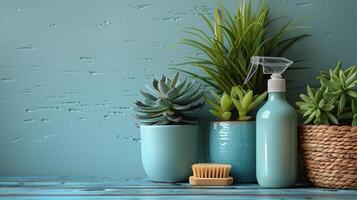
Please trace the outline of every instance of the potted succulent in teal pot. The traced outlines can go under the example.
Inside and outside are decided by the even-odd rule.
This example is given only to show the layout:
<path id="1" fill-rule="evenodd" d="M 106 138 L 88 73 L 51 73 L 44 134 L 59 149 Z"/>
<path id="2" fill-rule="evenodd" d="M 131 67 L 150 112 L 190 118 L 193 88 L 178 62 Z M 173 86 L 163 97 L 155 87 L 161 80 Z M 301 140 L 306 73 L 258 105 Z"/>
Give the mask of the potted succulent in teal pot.
<path id="1" fill-rule="evenodd" d="M 141 134 L 141 151 L 143 167 L 150 180 L 161 182 L 174 182 L 185 181 L 191 173 L 191 165 L 197 162 L 198 156 L 198 118 L 191 115 L 204 105 L 203 90 L 198 82 L 194 81 L 187 83 L 186 79 L 180 82 L 178 80 L 179 75 L 178 72 L 172 80 L 164 76 L 159 80 L 153 79 L 152 87 L 147 87 L 150 92 L 140 91 L 145 99 L 144 102 L 140 101 L 136 101 L 133 109 L 139 113 L 136 116 L 141 122 L 140 130 Z"/>
<path id="2" fill-rule="evenodd" d="M 252 90 L 245 90 L 241 87 L 235 86 L 228 95 L 225 91 L 221 97 L 214 92 L 212 92 L 212 100 L 207 98 L 207 102 L 211 107 L 210 112 L 220 120 L 211 122 L 209 137 L 209 158 L 212 163 L 223 163 L 232 165 L 231 174 L 236 182 L 256 182 L 256 123 L 249 114 L 264 101 L 267 95 L 267 91 L 259 95 L 254 95 Z"/>

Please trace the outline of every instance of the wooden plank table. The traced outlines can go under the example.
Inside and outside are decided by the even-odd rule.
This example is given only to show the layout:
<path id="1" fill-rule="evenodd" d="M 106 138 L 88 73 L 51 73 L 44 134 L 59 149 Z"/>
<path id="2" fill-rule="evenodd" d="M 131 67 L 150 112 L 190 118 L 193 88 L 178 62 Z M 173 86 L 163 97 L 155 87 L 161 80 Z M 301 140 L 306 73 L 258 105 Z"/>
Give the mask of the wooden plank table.
<path id="1" fill-rule="evenodd" d="M 113 178 L 68 177 L 3 177 L 0 177 L 0 199 L 4 199 L 31 200 L 35 199 L 46 200 L 60 199 L 65 200 L 72 200 L 87 199 L 91 200 L 104 199 L 118 200 L 125 199 L 143 199 L 147 200 L 160 199 L 179 199 L 183 200 L 187 199 L 203 199 L 207 200 L 214 199 L 248 199 L 256 199 L 345 199 L 357 200 L 357 190 L 343 190 L 307 187 L 297 185 L 296 187 L 287 189 L 268 189 L 262 188 L 255 184 L 240 184 L 229 186 L 193 187 L 186 183 L 156 183 L 143 179 L 127 179 L 125 180 Z"/>

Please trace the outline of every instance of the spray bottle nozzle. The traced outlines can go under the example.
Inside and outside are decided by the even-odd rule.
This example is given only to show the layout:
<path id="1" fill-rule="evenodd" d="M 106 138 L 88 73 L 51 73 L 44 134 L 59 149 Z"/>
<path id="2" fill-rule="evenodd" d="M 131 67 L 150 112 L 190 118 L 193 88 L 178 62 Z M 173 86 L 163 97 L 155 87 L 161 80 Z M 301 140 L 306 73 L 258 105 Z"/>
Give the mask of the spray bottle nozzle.
<path id="1" fill-rule="evenodd" d="M 270 57 L 256 56 L 252 56 L 250 61 L 252 65 L 248 74 L 243 84 L 247 84 L 257 70 L 259 66 L 263 66 L 263 73 L 266 74 L 272 74 L 272 78 L 281 78 L 281 74 L 293 63 L 291 60 L 281 57 Z"/>

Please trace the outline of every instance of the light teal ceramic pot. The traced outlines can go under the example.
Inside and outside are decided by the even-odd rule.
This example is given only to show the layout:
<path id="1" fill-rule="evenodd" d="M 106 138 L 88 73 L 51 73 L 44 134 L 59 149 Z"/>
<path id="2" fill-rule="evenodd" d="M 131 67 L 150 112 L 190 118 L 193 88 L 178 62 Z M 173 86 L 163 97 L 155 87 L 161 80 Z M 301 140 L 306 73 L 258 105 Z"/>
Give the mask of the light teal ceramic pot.
<path id="1" fill-rule="evenodd" d="M 143 167 L 149 179 L 153 181 L 162 182 L 175 182 L 186 181 L 192 173 L 192 169 L 191 168 L 192 164 L 196 163 L 198 158 L 198 125 L 173 125 L 151 126 L 145 126 L 140 126 L 141 138 L 141 151 Z"/>
<path id="2" fill-rule="evenodd" d="M 215 163 L 223 163 L 232 165 L 231 174 L 230 174 L 234 179 L 235 182 L 256 182 L 256 125 L 255 121 L 230 121 L 228 122 L 211 122 L 209 137 L 209 154 L 210 162 Z"/>

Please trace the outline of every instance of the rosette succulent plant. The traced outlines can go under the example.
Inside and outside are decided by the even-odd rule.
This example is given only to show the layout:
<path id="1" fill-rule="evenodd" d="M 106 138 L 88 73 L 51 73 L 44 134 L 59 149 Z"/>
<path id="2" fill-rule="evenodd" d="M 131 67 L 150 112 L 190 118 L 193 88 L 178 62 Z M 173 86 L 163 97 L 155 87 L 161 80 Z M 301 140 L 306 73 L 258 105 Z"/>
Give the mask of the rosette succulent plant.
<path id="1" fill-rule="evenodd" d="M 212 95 L 214 100 L 209 100 L 211 99 L 207 98 L 206 101 L 211 108 L 209 111 L 212 114 L 220 119 L 220 120 L 227 121 L 231 119 L 232 114 L 231 110 L 232 110 L 234 106 L 232 101 L 230 95 L 225 92 L 220 96 L 216 93 L 212 91 L 211 92 Z"/>
<path id="2" fill-rule="evenodd" d="M 336 100 L 336 98 L 335 97 L 325 96 L 323 95 L 329 90 L 325 87 L 322 87 L 317 90 L 316 90 L 312 88 L 308 85 L 307 87 L 307 91 L 308 95 L 302 94 L 300 94 L 300 97 L 303 101 L 296 102 L 296 105 L 301 109 L 299 110 L 303 113 L 303 117 L 307 120 L 304 121 L 305 124 L 312 122 L 315 124 L 329 124 L 331 123 L 338 124 L 338 120 L 337 119 L 332 112 L 335 108 L 334 104 Z"/>
<path id="3" fill-rule="evenodd" d="M 233 86 L 229 95 L 225 91 L 221 97 L 219 95 L 212 91 L 212 96 L 214 100 L 206 99 L 207 103 L 211 106 L 210 112 L 221 120 L 226 121 L 231 120 L 233 113 L 237 113 L 237 120 L 242 121 L 246 121 L 251 119 L 251 115 L 250 117 L 248 113 L 261 104 L 267 96 L 267 91 L 259 95 L 254 95 L 252 90 L 244 90 L 242 87 L 236 86 L 234 88 Z"/>
<path id="4" fill-rule="evenodd" d="M 198 122 L 198 117 L 190 115 L 200 109 L 204 104 L 203 94 L 204 90 L 199 83 L 193 80 L 193 81 L 186 84 L 186 79 L 178 83 L 179 73 L 177 73 L 173 79 L 169 79 L 164 74 L 160 80 L 153 79 L 152 87 L 146 86 L 150 92 L 140 91 L 142 95 L 145 99 L 144 102 L 140 101 L 135 101 L 134 110 L 138 112 L 136 116 L 143 124 L 152 125 L 160 125 L 183 124 L 194 124 Z"/>
<path id="5" fill-rule="evenodd" d="M 351 124 L 357 126 L 357 66 L 351 66 L 345 70 L 341 69 L 341 62 L 337 63 L 336 68 L 328 72 L 321 72 L 317 79 L 320 79 L 321 87 L 317 90 L 307 87 L 307 91 L 308 95 L 302 94 L 299 96 L 303 100 L 296 103 L 305 120 L 305 125 L 312 122 L 315 124 Z"/>

